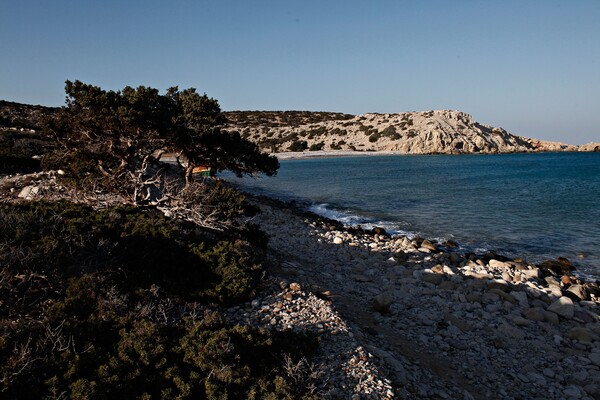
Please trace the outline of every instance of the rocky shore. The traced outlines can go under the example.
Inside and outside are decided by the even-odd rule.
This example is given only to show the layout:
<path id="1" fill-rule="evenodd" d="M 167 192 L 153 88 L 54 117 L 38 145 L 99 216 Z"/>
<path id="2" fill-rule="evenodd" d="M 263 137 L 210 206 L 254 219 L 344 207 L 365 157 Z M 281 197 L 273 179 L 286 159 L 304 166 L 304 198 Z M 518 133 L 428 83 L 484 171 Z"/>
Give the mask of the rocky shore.
<path id="1" fill-rule="evenodd" d="M 247 222 L 258 224 L 269 237 L 267 270 L 260 289 L 252 300 L 223 311 L 230 321 L 278 329 L 314 333 L 320 338 L 319 355 L 296 363 L 282 360 L 294 382 L 321 398 L 348 399 L 600 399 L 600 291 L 597 282 L 583 282 L 573 275 L 571 264 L 565 258 L 534 265 L 519 259 L 509 259 L 493 253 L 477 254 L 461 252 L 455 243 L 388 235 L 381 228 L 370 231 L 346 227 L 337 222 L 305 212 L 293 205 L 265 198 L 252 198 L 252 202 L 262 211 Z M 89 198 L 66 189 L 55 180 L 60 172 L 34 174 L 3 179 L 1 200 L 72 199 L 101 207 L 120 203 L 111 196 Z"/>
<path id="2" fill-rule="evenodd" d="M 520 259 L 509 260 L 497 254 L 461 254 L 452 243 L 436 243 L 422 238 L 390 237 L 383 230 L 365 231 L 345 227 L 336 222 L 305 213 L 291 206 L 266 199 L 256 201 L 262 212 L 252 220 L 268 233 L 271 268 L 266 290 L 245 306 L 229 309 L 231 319 L 284 329 L 304 329 L 316 332 L 321 338 L 320 357 L 305 371 L 302 379 L 311 381 L 314 391 L 326 398 L 537 399 L 600 399 L 600 292 L 596 283 L 580 281 L 572 275 L 570 262 L 562 259 L 534 266 Z"/>

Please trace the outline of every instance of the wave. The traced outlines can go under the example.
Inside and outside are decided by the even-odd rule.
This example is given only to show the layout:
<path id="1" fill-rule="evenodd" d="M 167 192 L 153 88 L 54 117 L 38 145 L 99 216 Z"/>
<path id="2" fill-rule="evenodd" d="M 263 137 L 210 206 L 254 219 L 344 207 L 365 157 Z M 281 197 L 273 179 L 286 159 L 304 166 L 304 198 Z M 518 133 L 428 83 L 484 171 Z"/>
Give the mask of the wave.
<path id="1" fill-rule="evenodd" d="M 332 206 L 328 203 L 322 203 L 318 204 L 313 204 L 308 207 L 308 210 L 320 216 L 338 221 L 347 226 L 355 227 L 359 226 L 367 230 L 372 229 L 375 227 L 380 227 L 386 230 L 391 235 L 405 236 L 413 238 L 421 235 L 417 232 L 401 229 L 398 222 L 391 221 L 373 217 L 359 212 L 346 209 L 343 211 Z"/>

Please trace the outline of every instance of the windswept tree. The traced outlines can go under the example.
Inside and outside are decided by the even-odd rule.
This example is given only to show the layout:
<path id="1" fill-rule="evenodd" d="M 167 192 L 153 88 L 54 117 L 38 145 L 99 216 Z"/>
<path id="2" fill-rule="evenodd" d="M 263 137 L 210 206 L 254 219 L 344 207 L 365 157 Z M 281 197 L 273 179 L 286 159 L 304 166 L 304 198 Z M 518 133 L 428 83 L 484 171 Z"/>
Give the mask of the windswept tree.
<path id="1" fill-rule="evenodd" d="M 120 192 L 136 202 L 143 200 L 142 189 L 152 185 L 160 190 L 164 178 L 157 172 L 159 168 L 158 160 L 163 153 L 174 153 L 181 162 L 181 174 L 188 186 L 194 166 L 207 165 L 218 171 L 230 170 L 239 176 L 261 172 L 270 176 L 276 174 L 279 165 L 276 158 L 260 152 L 257 145 L 241 138 L 239 132 L 226 132 L 220 129 L 225 120 L 217 100 L 198 94 L 194 88 L 182 90 L 172 86 L 163 96 L 157 89 L 141 86 L 134 88 L 128 86 L 120 91 L 103 90 L 99 87 L 77 81 L 66 81 L 66 104 L 47 125 L 44 132 L 58 144 L 58 148 L 44 163 L 50 167 L 63 169 L 79 183 L 90 182 L 103 189 Z"/>

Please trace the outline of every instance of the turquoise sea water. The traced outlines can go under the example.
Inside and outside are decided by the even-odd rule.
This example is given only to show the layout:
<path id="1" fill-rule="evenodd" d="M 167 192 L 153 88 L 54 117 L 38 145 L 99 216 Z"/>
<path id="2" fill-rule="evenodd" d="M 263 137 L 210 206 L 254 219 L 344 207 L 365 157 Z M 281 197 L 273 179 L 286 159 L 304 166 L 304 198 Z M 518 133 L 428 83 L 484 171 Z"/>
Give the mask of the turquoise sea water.
<path id="1" fill-rule="evenodd" d="M 509 256 L 522 256 L 533 263 L 561 256 L 569 258 L 583 274 L 600 277 L 600 153 L 547 153 L 531 154 L 436 156 L 375 156 L 292 160 L 282 161 L 277 177 L 233 179 L 243 190 L 299 201 L 312 211 L 354 225 L 383 226 L 390 232 L 457 241 L 465 250 L 476 251 L 494 250 Z"/>

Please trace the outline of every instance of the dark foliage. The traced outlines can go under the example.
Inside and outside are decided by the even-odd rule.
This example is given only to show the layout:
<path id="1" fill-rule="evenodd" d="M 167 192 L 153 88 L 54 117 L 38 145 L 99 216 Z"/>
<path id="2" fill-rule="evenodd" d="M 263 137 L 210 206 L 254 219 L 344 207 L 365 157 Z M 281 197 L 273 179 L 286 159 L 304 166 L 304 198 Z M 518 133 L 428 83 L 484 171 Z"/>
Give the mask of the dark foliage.
<path id="1" fill-rule="evenodd" d="M 137 183 L 148 178 L 148 165 L 157 162 L 156 156 L 162 152 L 170 152 L 181 155 L 187 161 L 185 171 L 188 182 L 194 166 L 209 165 L 217 171 L 230 170 L 239 175 L 258 172 L 274 176 L 278 167 L 277 159 L 260 152 L 257 145 L 244 139 L 236 132 L 223 132 L 219 126 L 225 121 L 216 100 L 197 93 L 193 88 L 180 91 L 177 87 L 170 88 L 165 95 L 159 94 L 159 90 L 143 86 L 136 88 L 126 87 L 121 91 L 109 91 L 78 81 L 66 81 L 67 103 L 46 126 L 46 134 L 61 146 L 54 157 L 49 157 L 48 166 L 68 171 L 75 180 L 84 181 L 91 176 L 103 188 L 113 191 L 120 191 L 131 196 Z M 75 168 L 67 168 L 75 164 Z"/>
<path id="2" fill-rule="evenodd" d="M 292 142 L 288 148 L 288 150 L 294 152 L 298 152 L 306 150 L 308 147 L 308 145 L 306 141 L 300 140 L 301 141 L 297 141 L 299 140 Z"/>
<path id="3" fill-rule="evenodd" d="M 184 398 L 298 398 L 301 392 L 287 382 L 282 360 L 287 356 L 297 360 L 312 353 L 317 346 L 313 337 L 287 332 L 273 332 L 250 327 L 228 325 L 208 305 L 212 303 L 231 304 L 247 299 L 256 284 L 259 254 L 243 240 L 230 241 L 221 234 L 204 232 L 191 224 L 169 219 L 154 211 L 128 207 L 96 211 L 88 207 L 65 202 L 54 203 L 35 202 L 0 206 L 0 222 L 5 228 L 0 233 L 0 396 L 8 399 L 61 398 L 83 399 Z"/>
<path id="4" fill-rule="evenodd" d="M 38 135 L 31 133 L 24 133 L 16 131 L 5 131 L 0 133 L 0 174 L 29 173 L 41 170 L 41 164 L 39 159 L 35 159 L 32 157 L 42 155 L 51 148 L 51 144 L 46 141 L 40 139 Z"/>

